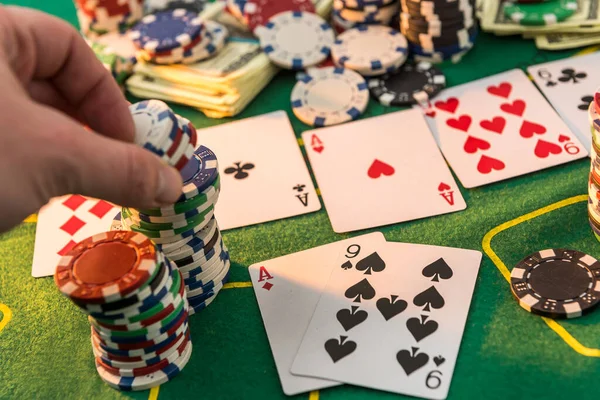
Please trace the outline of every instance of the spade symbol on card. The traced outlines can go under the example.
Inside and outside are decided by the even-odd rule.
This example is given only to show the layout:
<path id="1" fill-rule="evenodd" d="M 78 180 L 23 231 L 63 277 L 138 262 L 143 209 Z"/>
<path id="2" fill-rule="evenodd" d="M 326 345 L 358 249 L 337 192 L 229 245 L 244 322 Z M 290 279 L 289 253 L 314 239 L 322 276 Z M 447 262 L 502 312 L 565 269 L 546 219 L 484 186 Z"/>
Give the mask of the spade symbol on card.
<path id="1" fill-rule="evenodd" d="M 351 262 L 352 261 L 346 260 L 341 266 L 342 269 L 347 270 L 351 269 L 353 266 Z"/>
<path id="2" fill-rule="evenodd" d="M 442 356 L 441 355 L 434 357 L 434 359 L 433 360 L 437 367 L 438 367 L 445 362 L 445 358 Z"/>
<path id="3" fill-rule="evenodd" d="M 239 180 L 247 178 L 250 174 L 246 171 L 249 171 L 255 168 L 255 164 L 251 163 L 244 163 L 242 166 L 242 162 L 234 162 L 234 166 L 229 167 L 224 170 L 225 174 L 234 174 L 233 177 Z"/>
<path id="4" fill-rule="evenodd" d="M 336 317 L 346 332 L 347 331 L 360 324 L 366 320 L 368 316 L 367 312 L 363 310 L 359 310 L 359 306 L 351 306 L 351 310 L 345 309 L 340 310 L 336 313 Z"/>
<path id="5" fill-rule="evenodd" d="M 386 321 L 388 321 L 392 318 L 401 313 L 406 309 L 408 304 L 405 300 L 399 299 L 397 295 L 391 295 L 390 298 L 381 298 L 377 300 L 376 305 L 377 308 Z"/>
<path id="6" fill-rule="evenodd" d="M 428 316 L 421 315 L 420 319 L 415 317 L 407 320 L 406 324 L 407 328 L 417 342 L 432 334 L 437 330 L 439 326 L 437 322 L 433 320 L 427 321 Z"/>
<path id="7" fill-rule="evenodd" d="M 422 311 L 431 311 L 431 308 L 436 309 L 440 309 L 445 305 L 445 301 L 434 286 L 432 286 L 427 289 L 416 296 L 413 300 L 414 305 L 421 307 L 424 307 Z"/>
<path id="8" fill-rule="evenodd" d="M 376 294 L 376 291 L 366 278 L 359 282 L 349 288 L 345 292 L 345 296 L 349 299 L 353 299 L 353 302 L 361 303 L 361 300 L 369 300 L 374 298 Z"/>
<path id="9" fill-rule="evenodd" d="M 334 363 L 335 363 L 354 352 L 356 350 L 357 346 L 356 342 L 349 340 L 347 336 L 340 336 L 339 340 L 334 338 L 327 340 L 324 345 L 325 349 L 331 358 Z"/>
<path id="10" fill-rule="evenodd" d="M 367 256 L 361 260 L 356 264 L 356 269 L 361 272 L 364 271 L 364 274 L 369 275 L 373 272 L 380 272 L 384 270 L 386 266 L 385 262 L 381 258 L 377 252 L 373 252 L 373 253 Z"/>
<path id="11" fill-rule="evenodd" d="M 426 365 L 429 360 L 429 356 L 424 353 L 418 353 L 419 348 L 415 347 L 411 347 L 411 351 L 407 350 L 402 350 L 398 352 L 396 356 L 397 360 L 407 375 L 407 376 L 411 374 Z"/>
<path id="12" fill-rule="evenodd" d="M 453 276 L 453 272 L 446 262 L 443 258 L 439 258 L 439 259 L 428 265 L 423 269 L 422 273 L 424 277 L 432 278 L 431 280 L 438 283 L 440 278 L 445 280 L 449 279 Z"/>

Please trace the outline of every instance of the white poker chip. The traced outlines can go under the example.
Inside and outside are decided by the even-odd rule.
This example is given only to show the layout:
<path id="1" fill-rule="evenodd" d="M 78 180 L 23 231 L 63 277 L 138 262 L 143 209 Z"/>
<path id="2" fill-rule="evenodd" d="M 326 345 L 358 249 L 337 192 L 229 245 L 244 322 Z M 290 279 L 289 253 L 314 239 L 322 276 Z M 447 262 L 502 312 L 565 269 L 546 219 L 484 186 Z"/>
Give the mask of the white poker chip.
<path id="1" fill-rule="evenodd" d="M 175 115 L 166 103 L 159 100 L 145 100 L 128 106 L 130 110 L 135 126 L 135 136 L 134 140 L 136 144 L 153 152 L 160 157 L 164 156 L 168 153 L 180 134 L 178 121 Z"/>
<path id="2" fill-rule="evenodd" d="M 316 14 L 298 11 L 288 11 L 277 14 L 268 20 L 266 25 L 257 27 L 255 32 L 259 38 L 261 47 L 273 63 L 283 68 L 292 69 L 301 69 L 319 64 L 328 57 L 335 38 L 334 33 L 330 25 Z"/>
<path id="3" fill-rule="evenodd" d="M 369 100 L 369 92 L 367 83 L 361 75 L 351 70 L 336 67 L 312 68 L 298 80 L 291 93 L 291 103 L 292 109 L 297 118 L 306 124 L 317 127 L 334 125 L 357 119 L 365 110 Z"/>
<path id="4" fill-rule="evenodd" d="M 393 17 L 399 13 L 400 7 L 400 3 L 392 3 L 384 7 L 375 9 L 369 8 L 362 10 L 356 10 L 344 8 L 337 10 L 340 17 L 347 21 L 351 21 L 357 23 L 375 23 L 379 22 L 390 21 Z"/>
<path id="5" fill-rule="evenodd" d="M 392 69 L 396 69 L 406 61 L 408 53 L 408 43 L 405 37 L 398 31 L 389 27 L 376 25 L 362 25 L 345 32 L 338 36 L 332 48 L 331 52 L 334 63 L 339 66 L 355 70 L 364 76 L 374 76 L 388 72 Z"/>

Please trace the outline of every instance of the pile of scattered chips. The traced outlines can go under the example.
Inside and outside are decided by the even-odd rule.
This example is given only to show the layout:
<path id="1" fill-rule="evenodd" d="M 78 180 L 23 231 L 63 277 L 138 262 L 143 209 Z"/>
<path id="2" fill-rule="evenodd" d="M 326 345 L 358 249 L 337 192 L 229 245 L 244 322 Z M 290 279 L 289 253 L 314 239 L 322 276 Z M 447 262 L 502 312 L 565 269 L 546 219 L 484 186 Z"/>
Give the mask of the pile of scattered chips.
<path id="1" fill-rule="evenodd" d="M 523 308 L 532 313 L 551 318 L 576 318 L 591 311 L 600 304 L 600 263 L 593 257 L 575 250 L 561 249 L 548 249 L 531 254 L 519 262 L 511 272 L 511 289 L 513 294 Z"/>
<path id="2" fill-rule="evenodd" d="M 217 158 L 211 150 L 203 146 L 194 151 L 196 143 L 196 130 L 190 122 L 173 113 L 166 104 L 157 100 L 150 100 L 135 104 L 130 107 L 136 126 L 136 143 L 158 155 L 181 171 L 184 184 L 182 195 L 175 204 L 161 208 L 145 209 L 123 208 L 120 216 L 122 228 L 140 233 L 152 239 L 162 251 L 176 266 L 182 274 L 190 309 L 190 314 L 197 312 L 211 303 L 228 279 L 230 263 L 228 251 L 223 242 L 214 213 L 214 208 L 220 194 L 220 181 Z M 185 150 L 172 150 L 181 147 L 185 142 Z M 113 226 L 119 226 L 118 221 L 113 221 Z M 182 141 L 181 135 L 190 136 Z"/>
<path id="3" fill-rule="evenodd" d="M 446 85 L 445 75 L 438 69 L 434 67 L 431 63 L 425 62 L 414 63 L 408 62 L 403 65 L 398 71 L 368 80 L 371 96 L 384 106 L 409 106 L 415 104 L 421 105 L 425 108 L 430 107 L 430 100 L 438 94 Z"/>
<path id="4" fill-rule="evenodd" d="M 178 63 L 191 64 L 209 58 L 224 47 L 228 32 L 225 27 L 218 23 L 211 21 L 203 22 L 196 12 L 191 11 L 181 8 L 159 12 L 145 16 L 139 23 L 132 28 L 129 34 L 135 45 L 139 49 L 138 56 L 147 61 L 158 64 L 174 64 Z"/>
<path id="5" fill-rule="evenodd" d="M 259 39 L 261 47 L 273 63 L 283 68 L 296 70 L 314 66 L 326 60 L 329 55 L 335 39 L 334 32 L 324 19 L 313 13 L 298 11 L 286 11 L 277 14 L 269 19 L 266 25 L 258 27 L 255 32 Z"/>
<path id="6" fill-rule="evenodd" d="M 143 0 L 97 0 L 93 1 L 85 0 L 75 0 L 76 9 L 81 31 L 86 36 L 92 36 L 99 35 L 111 32 L 122 32 L 132 26 L 143 17 Z"/>
<path id="7" fill-rule="evenodd" d="M 503 10 L 505 15 L 508 19 L 521 25 L 540 26 L 551 25 L 565 20 L 573 15 L 578 10 L 578 0 L 518 0 L 516 1 L 507 1 L 503 3 Z"/>
<path id="8" fill-rule="evenodd" d="M 600 241 L 600 89 L 597 89 L 594 95 L 594 100 L 589 104 L 588 113 L 591 126 L 592 144 L 590 151 L 591 163 L 588 187 L 588 210 L 589 222 L 596 238 Z"/>
<path id="9" fill-rule="evenodd" d="M 408 59 L 408 44 L 406 38 L 398 31 L 390 27 L 375 25 L 360 25 L 359 27 L 348 30 L 338 36 L 331 50 L 332 59 L 336 65 L 354 70 L 364 76 L 374 76 L 395 71 Z"/>
<path id="10" fill-rule="evenodd" d="M 148 238 L 137 232 L 113 231 L 95 235 L 80 242 L 61 258 L 55 273 L 55 283 L 63 294 L 68 297 L 87 314 L 91 327 L 91 339 L 97 371 L 102 379 L 111 387 L 122 390 L 145 390 L 162 384 L 170 380 L 184 368 L 191 356 L 192 346 L 188 324 L 188 303 L 184 296 L 185 290 L 181 273 L 155 246 Z"/>
<path id="11" fill-rule="evenodd" d="M 119 85 L 123 87 L 126 80 L 132 75 L 134 67 L 137 63 L 136 54 L 136 49 L 127 35 L 116 32 L 112 32 L 90 39 L 86 40 L 98 58 L 103 64 L 107 70 L 109 70 Z"/>
<path id="12" fill-rule="evenodd" d="M 332 24 L 338 33 L 351 29 L 363 24 L 384 25 L 390 25 L 394 19 L 398 16 L 400 5 L 399 0 L 334 0 L 333 5 L 334 10 L 331 17 Z"/>
<path id="13" fill-rule="evenodd" d="M 150 14 L 155 12 L 169 9 L 182 8 L 199 13 L 203 11 L 206 7 L 209 2 L 208 0 L 144 0 L 144 10 L 146 14 Z"/>
<path id="14" fill-rule="evenodd" d="M 282 12 L 291 11 L 299 11 L 309 13 L 315 13 L 316 11 L 312 0 L 227 0 L 227 10 L 253 33 L 259 26 L 264 26 L 274 16 Z"/>
<path id="15" fill-rule="evenodd" d="M 478 33 L 478 28 L 474 14 L 475 6 L 475 0 L 402 0 L 401 30 L 408 40 L 411 53 L 417 61 L 426 61 L 438 63 L 447 60 L 458 62 L 473 46 Z"/>

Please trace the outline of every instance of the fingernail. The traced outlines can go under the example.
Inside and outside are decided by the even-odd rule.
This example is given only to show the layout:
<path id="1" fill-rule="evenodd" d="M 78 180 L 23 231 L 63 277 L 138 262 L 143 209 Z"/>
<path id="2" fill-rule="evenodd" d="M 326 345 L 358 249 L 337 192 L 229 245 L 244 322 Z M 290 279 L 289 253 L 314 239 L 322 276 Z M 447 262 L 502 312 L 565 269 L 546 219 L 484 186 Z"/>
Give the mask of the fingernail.
<path id="1" fill-rule="evenodd" d="M 155 200 L 158 203 L 162 206 L 175 203 L 181 194 L 182 188 L 182 180 L 179 172 L 171 167 L 165 166 L 160 170 L 158 180 L 159 178 L 157 193 Z"/>

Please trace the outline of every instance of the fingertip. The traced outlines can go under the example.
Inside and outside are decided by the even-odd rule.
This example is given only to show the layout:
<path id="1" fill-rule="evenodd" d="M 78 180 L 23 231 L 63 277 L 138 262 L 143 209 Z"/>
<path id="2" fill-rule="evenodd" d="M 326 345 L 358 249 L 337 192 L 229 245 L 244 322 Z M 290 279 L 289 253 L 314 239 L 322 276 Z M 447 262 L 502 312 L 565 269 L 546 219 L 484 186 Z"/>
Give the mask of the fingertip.
<path id="1" fill-rule="evenodd" d="M 175 168 L 165 165 L 159 170 L 158 177 L 158 181 L 155 201 L 161 206 L 164 206 L 174 204 L 181 195 L 182 187 L 182 179 L 180 173 Z"/>

